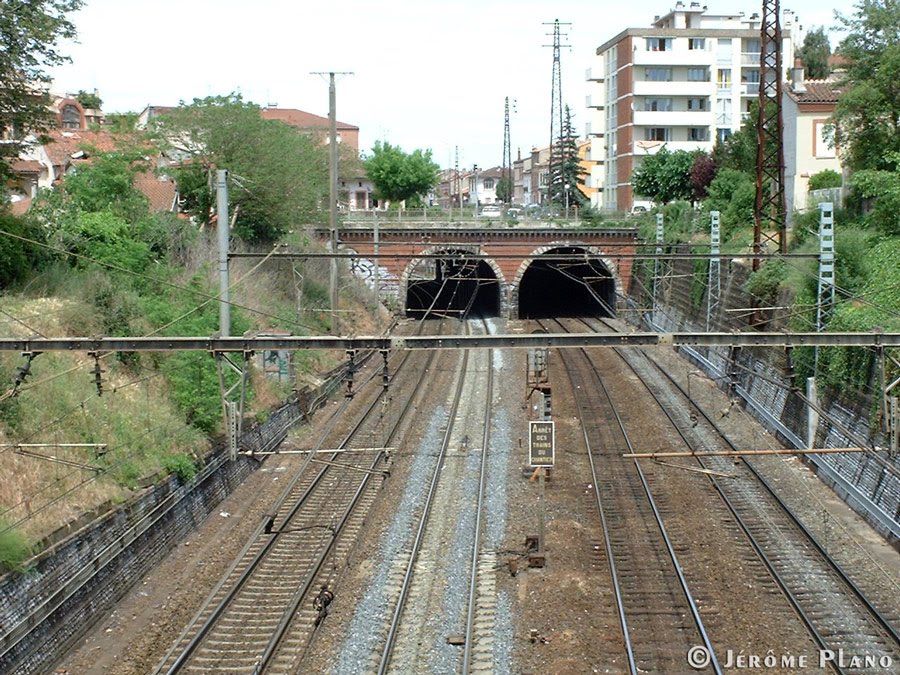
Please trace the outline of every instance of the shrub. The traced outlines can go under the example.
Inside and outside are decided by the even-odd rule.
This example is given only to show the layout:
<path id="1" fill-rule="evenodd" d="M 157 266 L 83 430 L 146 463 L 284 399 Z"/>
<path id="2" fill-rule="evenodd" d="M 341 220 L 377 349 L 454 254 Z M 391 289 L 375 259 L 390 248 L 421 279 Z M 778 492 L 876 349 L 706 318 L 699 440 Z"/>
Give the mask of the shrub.
<path id="1" fill-rule="evenodd" d="M 770 260 L 756 271 L 752 273 L 743 289 L 765 304 L 772 305 L 776 300 L 780 286 L 787 276 L 787 269 L 785 263 L 781 260 Z"/>
<path id="2" fill-rule="evenodd" d="M 11 571 L 21 571 L 26 560 L 31 556 L 32 550 L 23 534 L 15 529 L 7 529 L 8 525 L 4 520 L 0 518 L 0 571 L 6 572 Z"/>
<path id="3" fill-rule="evenodd" d="M 186 483 L 193 479 L 197 472 L 197 467 L 193 458 L 186 453 L 180 453 L 165 456 L 162 461 L 163 468 L 171 474 L 175 474 L 182 483 Z"/>
<path id="4" fill-rule="evenodd" d="M 809 191 L 832 188 L 839 188 L 842 184 L 842 176 L 837 172 L 831 169 L 827 169 L 812 175 L 809 179 L 808 187 Z"/>

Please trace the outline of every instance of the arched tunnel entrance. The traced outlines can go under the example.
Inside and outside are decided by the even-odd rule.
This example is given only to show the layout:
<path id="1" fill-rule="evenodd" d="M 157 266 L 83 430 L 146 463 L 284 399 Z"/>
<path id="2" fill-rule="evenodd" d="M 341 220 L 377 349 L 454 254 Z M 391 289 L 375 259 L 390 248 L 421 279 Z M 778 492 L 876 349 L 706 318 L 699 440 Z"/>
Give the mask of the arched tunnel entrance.
<path id="1" fill-rule="evenodd" d="M 601 258 L 580 247 L 558 247 L 545 251 L 540 257 L 534 258 L 522 276 L 518 291 L 519 309 L 518 318 L 574 317 L 579 316 L 614 316 L 616 294 L 614 278 Z"/>
<path id="2" fill-rule="evenodd" d="M 463 250 L 439 251 L 441 257 L 421 259 L 414 266 L 408 277 L 405 308 L 406 317 L 424 319 L 452 317 L 458 318 L 475 316 L 495 317 L 500 315 L 500 283 L 494 270 L 486 261 L 466 258 L 468 252 Z"/>

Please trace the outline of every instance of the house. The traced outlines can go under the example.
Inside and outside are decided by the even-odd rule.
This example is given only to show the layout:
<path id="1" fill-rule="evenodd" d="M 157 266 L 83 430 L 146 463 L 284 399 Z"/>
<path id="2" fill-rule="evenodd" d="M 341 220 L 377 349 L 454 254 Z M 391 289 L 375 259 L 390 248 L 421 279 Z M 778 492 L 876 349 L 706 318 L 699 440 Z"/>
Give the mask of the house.
<path id="1" fill-rule="evenodd" d="M 260 114 L 264 119 L 277 120 L 303 131 L 324 134 L 326 144 L 330 128 L 330 121 L 327 117 L 323 117 L 297 109 L 279 108 L 262 108 Z M 336 120 L 336 131 L 338 143 L 345 144 L 358 152 L 359 148 L 359 127 Z"/>
<path id="2" fill-rule="evenodd" d="M 836 108 L 840 92 L 835 78 L 820 80 L 805 80 L 803 65 L 798 62 L 795 66 L 792 80 L 783 90 L 782 108 L 784 124 L 785 190 L 788 225 L 795 211 L 816 207 L 808 202 L 809 182 L 810 177 L 824 170 L 832 170 L 840 174 L 842 170 L 839 148 L 835 147 L 830 119 Z"/>
<path id="3" fill-rule="evenodd" d="M 711 150 L 717 140 L 723 140 L 740 128 L 752 102 L 758 99 L 760 76 L 760 16 L 714 15 L 698 2 L 678 2 L 668 14 L 655 18 L 650 27 L 626 29 L 597 48 L 594 64 L 586 73 L 593 91 L 586 101 L 590 112 L 591 174 L 586 187 L 593 192 L 592 205 L 606 210 L 629 211 L 635 201 L 630 178 L 642 159 L 665 146 L 670 150 Z M 794 45 L 802 43 L 802 29 L 793 12 L 784 9 L 781 19 L 783 64 L 793 64 Z"/>

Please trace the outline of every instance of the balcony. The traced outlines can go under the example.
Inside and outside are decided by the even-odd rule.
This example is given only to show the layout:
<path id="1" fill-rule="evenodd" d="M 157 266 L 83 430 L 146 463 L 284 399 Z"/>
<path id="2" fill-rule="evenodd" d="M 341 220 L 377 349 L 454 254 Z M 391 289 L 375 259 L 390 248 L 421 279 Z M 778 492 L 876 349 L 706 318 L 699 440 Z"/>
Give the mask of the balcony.
<path id="1" fill-rule="evenodd" d="M 679 50 L 657 51 L 636 50 L 633 54 L 633 62 L 635 66 L 699 66 L 710 65 L 712 60 L 710 52 L 703 50 L 692 50 L 683 49 Z"/>
<path id="2" fill-rule="evenodd" d="M 652 155 L 657 153 L 661 147 L 665 146 L 668 151 L 673 152 L 680 150 L 691 152 L 697 150 L 710 151 L 713 145 L 711 141 L 704 142 L 696 141 L 669 141 L 665 142 L 647 141 L 635 141 L 633 153 L 638 156 Z"/>
<path id="3" fill-rule="evenodd" d="M 586 98 L 586 108 L 592 108 L 598 110 L 605 110 L 605 98 L 597 97 L 589 94 Z"/>
<path id="4" fill-rule="evenodd" d="M 714 92 L 714 83 L 706 81 L 691 81 L 679 80 L 677 81 L 636 81 L 633 85 L 633 93 L 637 96 L 654 96 L 658 97 L 671 96 L 711 96 Z"/>
<path id="5" fill-rule="evenodd" d="M 741 65 L 760 65 L 761 54 L 760 52 L 741 52 Z"/>
<path id="6" fill-rule="evenodd" d="M 601 70 L 596 68 L 591 67 L 586 69 L 585 80 L 591 82 L 597 82 L 601 83 L 605 82 L 605 78 Z"/>
<path id="7" fill-rule="evenodd" d="M 757 82 L 755 83 L 742 83 L 741 88 L 741 96 L 758 96 L 759 93 L 760 83 Z"/>
<path id="8" fill-rule="evenodd" d="M 635 126 L 670 127 L 682 126 L 695 127 L 712 127 L 714 115 L 711 111 L 635 111 L 633 119 Z"/>

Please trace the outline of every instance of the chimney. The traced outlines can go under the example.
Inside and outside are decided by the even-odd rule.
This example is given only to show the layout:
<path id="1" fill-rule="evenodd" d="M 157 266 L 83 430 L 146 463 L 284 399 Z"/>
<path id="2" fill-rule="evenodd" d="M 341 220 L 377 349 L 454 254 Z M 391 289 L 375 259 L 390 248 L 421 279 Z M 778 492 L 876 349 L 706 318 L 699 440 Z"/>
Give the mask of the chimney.
<path id="1" fill-rule="evenodd" d="M 675 7 L 676 11 L 678 9 L 683 9 L 684 7 L 684 3 L 680 0 L 678 0 L 676 3 Z"/>
<path id="2" fill-rule="evenodd" d="M 792 70 L 792 87 L 795 93 L 806 93 L 806 88 L 804 82 L 804 69 L 802 60 L 798 57 L 794 60 L 794 66 Z"/>

